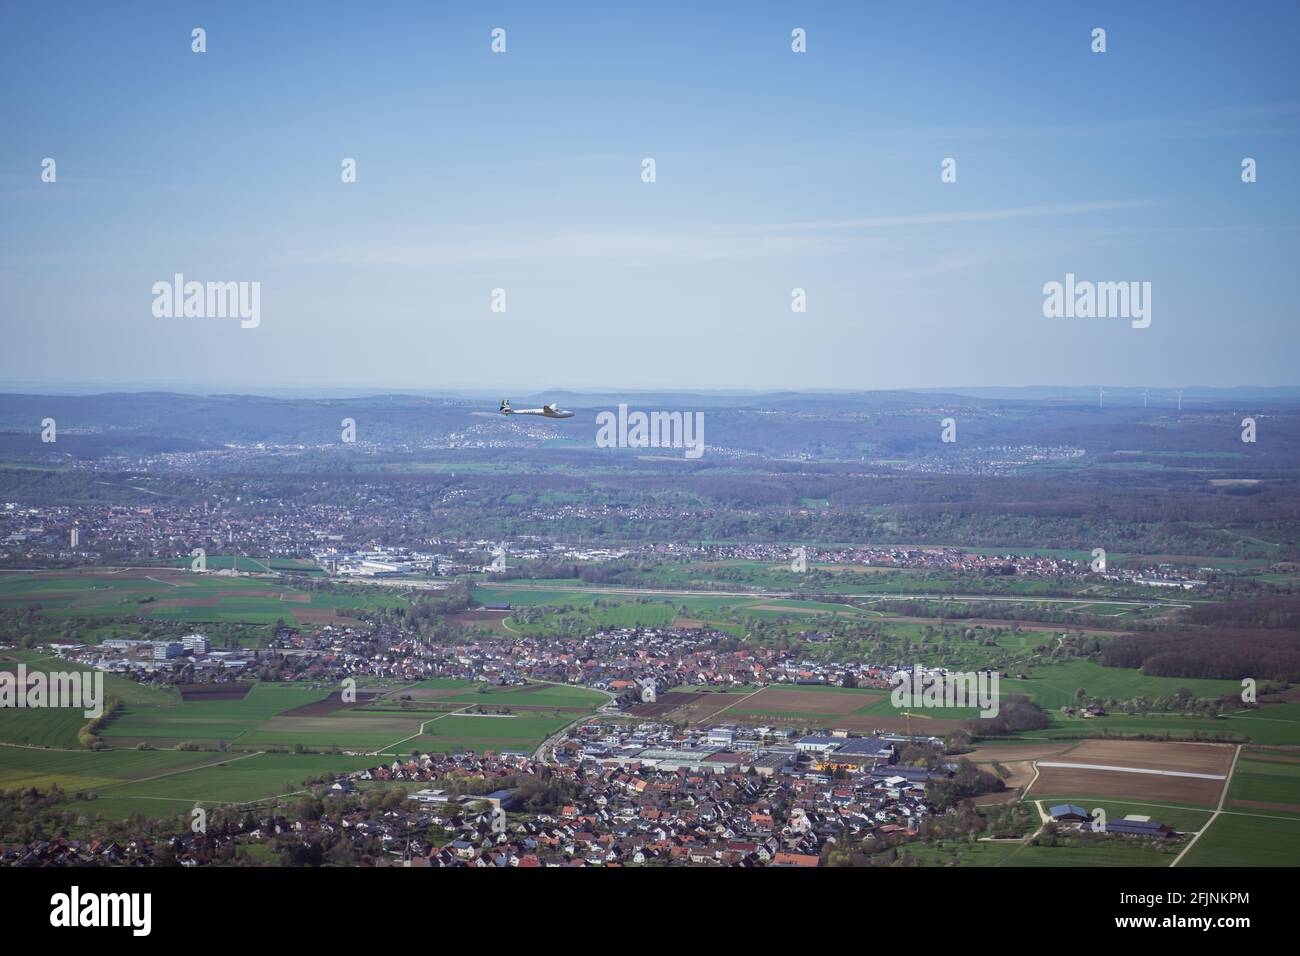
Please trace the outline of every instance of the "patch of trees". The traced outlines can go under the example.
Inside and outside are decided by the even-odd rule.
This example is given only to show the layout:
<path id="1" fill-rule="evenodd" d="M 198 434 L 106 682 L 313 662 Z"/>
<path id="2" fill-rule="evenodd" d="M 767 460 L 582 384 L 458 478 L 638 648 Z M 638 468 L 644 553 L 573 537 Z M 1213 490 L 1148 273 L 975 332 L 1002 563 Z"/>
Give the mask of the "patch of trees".
<path id="1" fill-rule="evenodd" d="M 997 774 L 981 769 L 968 760 L 963 759 L 958 762 L 958 769 L 951 778 L 937 778 L 929 781 L 926 790 L 926 800 L 938 809 L 946 809 L 981 794 L 1003 792 L 1007 786 Z"/>
<path id="2" fill-rule="evenodd" d="M 1036 703 L 1025 696 L 1012 695 L 1002 698 L 997 716 L 987 718 L 974 718 L 963 723 L 963 728 L 977 736 L 1009 736 L 1028 730 L 1036 730 L 1046 728 L 1050 722 L 1049 715 Z"/>
<path id="3" fill-rule="evenodd" d="M 575 801 L 577 794 L 577 787 L 569 781 L 553 775 L 548 774 L 544 776 L 525 776 L 519 779 L 519 784 L 514 795 L 512 809 L 533 813 L 549 814 Z"/>
<path id="4" fill-rule="evenodd" d="M 1207 631 L 1179 630 L 1121 636 L 1107 643 L 1101 651 L 1100 661 L 1104 666 L 1138 668 L 1147 676 L 1235 679 L 1246 677 L 1287 681 L 1300 681 L 1300 633 L 1257 630 L 1221 630 Z"/>
<path id="5" fill-rule="evenodd" d="M 415 604 L 406 611 L 405 622 L 407 629 L 423 633 L 429 631 L 438 621 L 439 617 L 459 612 L 469 607 L 471 602 L 469 583 L 463 579 L 456 579 L 443 591 L 423 593 Z"/>
<path id="6" fill-rule="evenodd" d="M 1300 597 L 1278 596 L 1263 596 L 1244 601 L 1235 601 L 1194 605 L 1185 616 L 1194 624 L 1222 627 L 1251 629 L 1300 631 Z"/>

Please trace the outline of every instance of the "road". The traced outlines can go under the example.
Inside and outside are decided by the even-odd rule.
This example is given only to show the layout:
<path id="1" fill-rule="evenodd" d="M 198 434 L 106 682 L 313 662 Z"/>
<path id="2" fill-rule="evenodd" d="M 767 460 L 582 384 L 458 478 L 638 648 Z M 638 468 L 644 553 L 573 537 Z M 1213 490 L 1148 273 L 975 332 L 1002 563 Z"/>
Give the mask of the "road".
<path id="1" fill-rule="evenodd" d="M 1223 812 L 1223 806 L 1231 786 L 1232 779 L 1241 751 L 1241 745 L 1237 745 L 1234 753 L 1233 760 L 1228 773 L 1216 808 L 1210 818 L 1202 828 L 1196 832 L 1186 846 L 1171 863 L 1170 867 L 1176 867 L 1196 843 L 1203 834 Z"/>
<path id="2" fill-rule="evenodd" d="M 547 763 L 554 762 L 547 759 L 547 754 L 567 733 L 569 729 L 581 721 L 589 719 L 593 715 L 587 714 L 574 719 L 544 740 L 534 752 L 533 759 Z M 579 685 L 531 678 L 529 682 L 565 687 L 581 687 L 605 695 L 609 700 L 597 710 L 597 715 L 609 715 L 617 700 L 617 696 L 610 692 L 585 685 Z M 611 712 L 617 713 L 616 709 Z"/>

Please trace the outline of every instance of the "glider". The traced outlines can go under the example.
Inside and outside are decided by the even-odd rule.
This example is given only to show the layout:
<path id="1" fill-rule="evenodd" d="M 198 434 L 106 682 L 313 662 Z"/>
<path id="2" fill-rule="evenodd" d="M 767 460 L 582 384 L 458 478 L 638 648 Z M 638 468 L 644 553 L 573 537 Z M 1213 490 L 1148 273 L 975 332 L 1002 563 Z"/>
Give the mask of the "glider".
<path id="1" fill-rule="evenodd" d="M 561 409 L 554 404 L 546 404 L 542 408 L 526 409 L 512 409 L 509 399 L 503 399 L 500 405 L 500 412 L 504 415 L 518 414 L 527 415 L 536 415 L 556 419 L 570 418 L 574 416 L 574 412 Z"/>

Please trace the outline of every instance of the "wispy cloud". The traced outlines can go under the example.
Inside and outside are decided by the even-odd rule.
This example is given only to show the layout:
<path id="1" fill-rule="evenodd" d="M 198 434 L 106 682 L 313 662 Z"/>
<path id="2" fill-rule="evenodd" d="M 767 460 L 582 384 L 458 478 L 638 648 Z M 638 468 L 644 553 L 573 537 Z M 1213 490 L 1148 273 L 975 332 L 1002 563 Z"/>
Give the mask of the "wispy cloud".
<path id="1" fill-rule="evenodd" d="M 533 260 L 607 259 L 698 262 L 724 259 L 807 255 L 827 248 L 830 243 L 820 237 L 798 236 L 772 236 L 704 231 L 693 233 L 571 232 L 524 239 L 484 237 L 424 244 L 368 244 L 347 248 L 335 248 L 308 257 L 312 260 L 363 265 L 411 266 L 416 265 L 461 265 L 470 263 Z"/>
<path id="2" fill-rule="evenodd" d="M 753 227 L 762 231 L 808 231 L 885 228 L 889 227 L 958 224 L 1002 221 L 1031 218 L 1058 218 L 1075 215 L 1121 210 L 1147 208 L 1156 205 L 1154 200 L 1139 199 L 1135 200 L 1112 200 L 1082 203 L 1044 205 L 968 211 L 887 216 L 766 225 Z"/>
<path id="3" fill-rule="evenodd" d="M 794 257 L 843 251 L 867 240 L 835 234 L 849 231 L 896 227 L 957 225 L 1035 218 L 1064 218 L 1069 216 L 1149 207 L 1155 204 L 1152 200 L 1114 200 L 1096 202 L 774 224 L 710 226 L 687 232 L 660 232 L 575 231 L 521 238 L 478 235 L 429 243 L 365 243 L 345 248 L 338 247 L 307 254 L 307 261 L 386 266 L 428 266 L 533 260 L 596 260 L 704 262 L 728 259 Z"/>

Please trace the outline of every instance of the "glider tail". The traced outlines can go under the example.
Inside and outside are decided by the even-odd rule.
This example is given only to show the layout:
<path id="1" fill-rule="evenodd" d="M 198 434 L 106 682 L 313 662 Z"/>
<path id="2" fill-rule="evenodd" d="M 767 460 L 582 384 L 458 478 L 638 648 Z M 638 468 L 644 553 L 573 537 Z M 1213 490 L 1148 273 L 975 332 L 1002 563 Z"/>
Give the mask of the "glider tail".
<path id="1" fill-rule="evenodd" d="M 511 414 L 512 411 L 509 398 L 501 400 L 500 409 L 499 409 L 502 414 Z"/>

